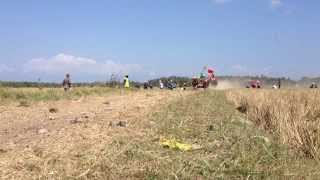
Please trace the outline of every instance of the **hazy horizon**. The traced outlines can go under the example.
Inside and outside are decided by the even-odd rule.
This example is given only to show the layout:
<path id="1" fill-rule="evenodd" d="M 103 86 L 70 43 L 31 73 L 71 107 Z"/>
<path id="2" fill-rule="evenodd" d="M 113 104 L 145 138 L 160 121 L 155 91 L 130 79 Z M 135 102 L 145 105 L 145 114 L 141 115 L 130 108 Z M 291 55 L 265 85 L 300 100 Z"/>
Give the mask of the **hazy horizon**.
<path id="1" fill-rule="evenodd" d="M 284 78 L 288 80 L 296 82 L 308 80 L 319 79 L 320 82 L 320 76 L 310 77 L 312 76 L 307 76 L 299 78 L 292 78 L 283 76 L 281 77 L 271 76 L 267 76 L 262 74 L 260 75 L 227 75 L 217 76 L 218 81 L 219 80 L 223 79 L 224 82 L 225 78 L 230 78 L 230 80 L 234 80 L 238 78 L 250 78 L 247 80 L 262 79 L 264 78 L 269 79 L 275 79 L 275 80 Z M 22 81 L 20 80 L 11 80 L 13 81 L 7 80 L 0 80 L 0 85 L 2 83 L 1 82 L 12 83 L 25 83 L 23 82 L 30 83 L 47 83 L 60 84 L 63 80 L 63 76 L 61 79 L 53 81 L 46 81 L 41 79 L 31 80 Z M 102 80 L 98 80 L 80 81 L 76 79 L 80 78 L 73 78 L 71 75 L 71 79 L 72 83 L 103 83 L 110 82 L 111 80 L 111 76 Z M 155 77 L 151 79 L 142 80 L 138 80 L 129 78 L 132 82 L 133 81 L 141 83 L 148 81 L 164 78 L 169 78 L 169 79 L 174 77 L 181 78 L 188 78 L 192 79 L 192 77 L 190 76 L 182 76 L 171 75 L 167 76 Z M 121 82 L 123 81 L 123 76 L 116 76 L 116 81 Z M 74 79 L 75 79 L 77 80 L 75 82 Z M 303 78 L 308 78 L 306 79 Z"/>

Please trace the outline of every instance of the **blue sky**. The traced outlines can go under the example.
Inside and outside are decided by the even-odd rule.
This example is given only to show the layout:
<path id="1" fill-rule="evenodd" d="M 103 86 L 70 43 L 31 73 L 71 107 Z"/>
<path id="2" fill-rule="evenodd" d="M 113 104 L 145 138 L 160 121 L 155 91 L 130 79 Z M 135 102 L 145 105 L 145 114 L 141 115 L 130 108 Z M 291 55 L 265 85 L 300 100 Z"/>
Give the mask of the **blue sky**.
<path id="1" fill-rule="evenodd" d="M 320 76 L 319 68 L 320 64 L 320 1 L 316 0 L 160 0 L 99 0 L 95 1 L 81 0 L 56 0 L 52 1 L 34 0 L 23 1 L 19 0 L 5 0 L 0 2 L 0 80 L 23 80 L 34 81 L 41 77 L 42 81 L 59 81 L 66 72 L 70 72 L 76 81 L 83 81 L 106 80 L 111 73 L 121 74 L 128 73 L 133 79 L 142 80 L 165 75 L 182 75 L 191 76 L 200 71 L 205 64 L 216 69 L 218 75 L 247 75 L 263 74 L 275 76 L 286 76 L 297 78 L 305 75 L 312 76 Z"/>

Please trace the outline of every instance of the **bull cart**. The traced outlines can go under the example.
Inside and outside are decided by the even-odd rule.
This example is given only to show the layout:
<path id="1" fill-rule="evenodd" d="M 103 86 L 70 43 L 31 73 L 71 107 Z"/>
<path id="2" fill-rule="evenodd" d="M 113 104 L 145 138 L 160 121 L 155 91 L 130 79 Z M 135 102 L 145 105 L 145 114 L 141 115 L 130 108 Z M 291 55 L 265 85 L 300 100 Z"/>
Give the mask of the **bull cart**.
<path id="1" fill-rule="evenodd" d="M 214 70 L 209 68 L 208 70 L 206 67 L 207 73 L 207 75 L 204 74 L 206 73 L 201 73 L 199 77 L 193 77 L 192 80 L 192 85 L 194 89 L 200 89 L 198 88 L 206 89 L 210 87 L 216 87 L 218 85 L 218 81 L 216 77 L 215 78 Z"/>

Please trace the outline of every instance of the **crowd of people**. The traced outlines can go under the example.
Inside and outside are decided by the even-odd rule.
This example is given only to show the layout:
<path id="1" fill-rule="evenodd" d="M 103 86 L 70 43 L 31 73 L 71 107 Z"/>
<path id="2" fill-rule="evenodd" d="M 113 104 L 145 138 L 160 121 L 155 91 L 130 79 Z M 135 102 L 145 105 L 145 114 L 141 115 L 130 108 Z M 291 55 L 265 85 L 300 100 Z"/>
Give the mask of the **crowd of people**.
<path id="1" fill-rule="evenodd" d="M 166 89 L 173 90 L 177 88 L 178 88 L 178 86 L 176 82 L 172 80 L 169 80 L 165 82 L 163 80 L 159 80 L 159 84 L 158 85 L 160 89 Z M 70 91 L 72 87 L 71 78 L 70 74 L 66 74 L 64 79 L 62 83 L 62 86 L 65 92 L 66 92 Z M 261 82 L 258 80 L 253 80 L 245 87 L 250 88 L 262 88 Z M 124 88 L 128 88 L 132 87 L 130 85 L 129 75 L 125 75 L 123 81 L 123 86 Z M 143 89 L 153 89 L 153 85 L 151 82 L 147 81 L 143 83 Z M 280 89 L 281 87 L 281 80 L 279 79 L 277 83 L 272 86 L 272 89 Z M 317 89 L 319 87 L 318 86 L 314 81 L 310 86 L 309 88 L 313 89 Z M 186 90 L 187 86 L 186 82 L 182 84 L 180 84 L 181 90 Z"/>
<path id="2" fill-rule="evenodd" d="M 170 80 L 167 82 L 166 83 L 161 80 L 159 80 L 159 88 L 162 89 L 168 89 L 173 90 L 177 88 L 177 83 L 172 80 Z M 72 86 L 71 77 L 69 73 L 67 74 L 66 74 L 64 79 L 62 83 L 62 86 L 65 92 L 67 92 L 71 90 Z M 123 81 L 123 87 L 126 88 L 130 88 L 131 86 L 129 78 L 129 75 L 125 75 Z M 143 83 L 143 88 L 146 89 L 153 89 L 153 84 L 150 82 L 147 81 Z M 183 90 L 185 90 L 187 86 L 185 82 L 182 87 Z"/>
<path id="3" fill-rule="evenodd" d="M 159 81 L 158 87 L 161 89 L 168 89 L 173 90 L 177 88 L 178 87 L 177 83 L 172 80 L 168 80 L 167 82 L 162 82 L 164 81 L 160 80 Z M 143 88 L 146 89 L 153 89 L 153 84 L 150 82 L 146 81 L 145 83 L 144 81 Z M 185 82 L 183 86 L 186 86 Z"/>
<path id="4" fill-rule="evenodd" d="M 312 89 L 317 89 L 318 87 L 318 85 L 314 82 L 313 82 L 310 87 Z"/>

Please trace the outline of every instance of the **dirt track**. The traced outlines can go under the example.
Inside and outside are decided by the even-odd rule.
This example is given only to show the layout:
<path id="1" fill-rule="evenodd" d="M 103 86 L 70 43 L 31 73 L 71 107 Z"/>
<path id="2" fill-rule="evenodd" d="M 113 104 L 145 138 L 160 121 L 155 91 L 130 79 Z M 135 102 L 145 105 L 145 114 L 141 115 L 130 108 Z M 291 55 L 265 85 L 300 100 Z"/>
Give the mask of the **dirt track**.
<path id="1" fill-rule="evenodd" d="M 121 136 L 127 134 L 131 134 L 133 138 L 138 138 L 144 135 L 144 128 L 148 126 L 147 115 L 157 106 L 177 97 L 182 96 L 181 92 L 159 91 L 142 91 L 138 92 L 131 92 L 125 95 L 115 95 L 107 97 L 93 97 L 91 96 L 74 101 L 69 101 L 65 100 L 53 102 L 45 102 L 34 104 L 29 107 L 18 107 L 13 105 L 5 106 L 0 106 L 0 173 L 2 178 L 18 177 L 22 177 L 25 166 L 24 160 L 36 156 L 42 157 L 46 154 L 55 153 L 62 155 L 66 152 L 72 151 L 76 149 L 102 145 L 111 141 L 113 136 Z M 56 109 L 58 112 L 50 112 L 50 109 Z M 190 92 L 182 92 L 185 94 Z M 19 172 L 15 172 L 18 168 Z"/>

